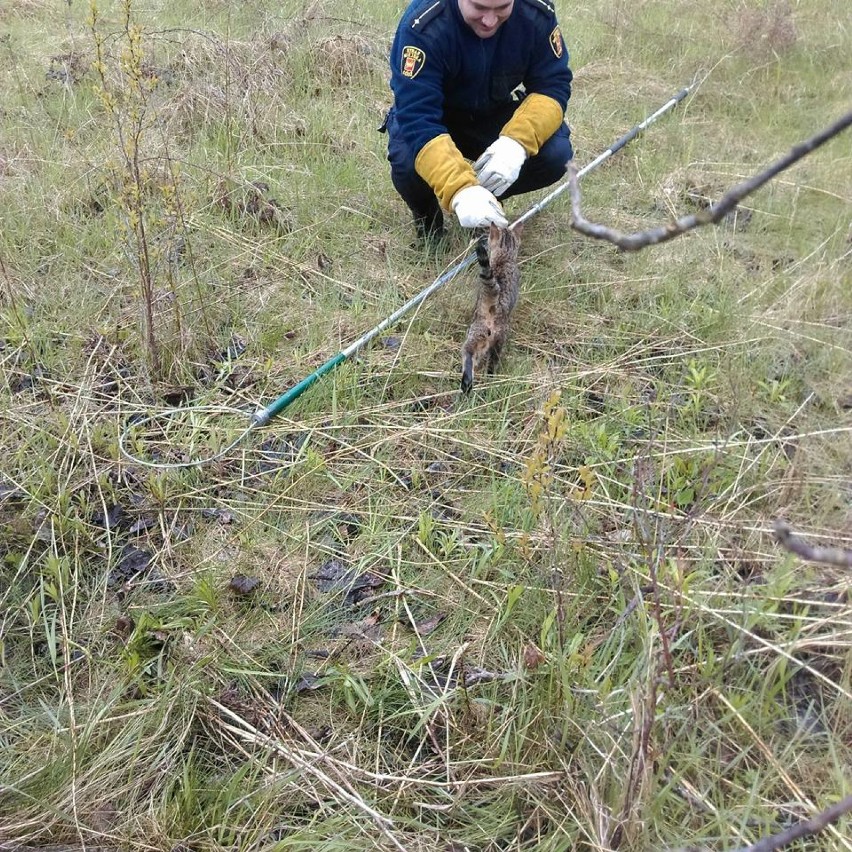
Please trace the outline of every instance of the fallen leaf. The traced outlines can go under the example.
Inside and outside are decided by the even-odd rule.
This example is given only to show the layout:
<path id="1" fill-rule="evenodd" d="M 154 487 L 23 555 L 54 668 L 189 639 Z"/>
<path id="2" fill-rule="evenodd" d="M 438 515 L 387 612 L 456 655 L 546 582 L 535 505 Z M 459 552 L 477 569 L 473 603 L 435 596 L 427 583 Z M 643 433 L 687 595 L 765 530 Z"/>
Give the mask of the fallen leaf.
<path id="1" fill-rule="evenodd" d="M 92 523 L 97 526 L 110 530 L 115 530 L 126 524 L 127 513 L 123 506 L 119 504 L 114 504 L 106 507 L 106 511 L 98 510 L 92 516 Z"/>
<path id="2" fill-rule="evenodd" d="M 126 639 L 131 633 L 135 627 L 135 623 L 132 617 L 126 614 L 123 614 L 117 617 L 114 628 L 115 632 L 121 637 Z"/>
<path id="3" fill-rule="evenodd" d="M 295 686 L 295 691 L 299 693 L 307 691 L 313 691 L 319 688 L 323 685 L 322 679 L 318 676 L 312 673 L 304 672 L 300 677 Z"/>
<path id="4" fill-rule="evenodd" d="M 432 633 L 446 618 L 446 614 L 440 612 L 415 624 L 415 630 L 419 636 L 426 636 Z"/>
<path id="5" fill-rule="evenodd" d="M 384 578 L 371 572 L 356 573 L 356 569 L 347 567 L 341 560 L 331 558 L 321 565 L 316 574 L 308 576 L 315 580 L 320 591 L 327 592 L 346 589 L 345 604 L 354 605 L 370 595 L 373 590 L 382 586 L 385 582 Z"/>
<path id="6" fill-rule="evenodd" d="M 237 594 L 245 596 L 250 595 L 256 589 L 260 582 L 257 578 L 251 577 L 241 574 L 236 574 L 229 582 L 229 589 Z"/>
<path id="7" fill-rule="evenodd" d="M 337 636 L 341 636 L 353 639 L 365 639 L 378 641 L 383 633 L 383 629 L 379 623 L 379 613 L 374 613 L 360 621 L 349 624 L 342 625 L 333 629 L 330 635 Z"/>
<path id="8" fill-rule="evenodd" d="M 336 559 L 329 559 L 321 565 L 315 574 L 309 576 L 309 578 L 315 580 L 319 591 L 328 592 L 343 587 L 351 572 L 344 563 Z"/>
<path id="9" fill-rule="evenodd" d="M 538 647 L 531 643 L 525 646 L 523 653 L 524 666 L 529 669 L 533 670 L 547 660 L 544 654 Z"/>
<path id="10" fill-rule="evenodd" d="M 153 556 L 149 551 L 139 549 L 131 545 L 126 545 L 122 550 L 117 564 L 109 573 L 107 584 L 111 590 L 125 583 L 149 572 L 153 561 Z"/>

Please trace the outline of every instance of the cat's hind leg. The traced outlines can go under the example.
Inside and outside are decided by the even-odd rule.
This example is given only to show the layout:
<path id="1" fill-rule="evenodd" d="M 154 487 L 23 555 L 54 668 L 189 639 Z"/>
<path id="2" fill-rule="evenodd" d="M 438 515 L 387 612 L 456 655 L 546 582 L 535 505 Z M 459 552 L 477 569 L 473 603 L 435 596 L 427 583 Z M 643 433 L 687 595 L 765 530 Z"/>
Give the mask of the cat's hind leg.
<path id="1" fill-rule="evenodd" d="M 460 388 L 463 393 L 469 393 L 473 385 L 473 354 L 469 351 L 463 351 L 463 368 Z"/>
<path id="2" fill-rule="evenodd" d="M 494 373 L 499 364 L 502 350 L 502 342 L 499 338 L 493 341 L 493 342 L 488 351 L 488 358 L 487 371 L 489 375 Z"/>
<path id="3" fill-rule="evenodd" d="M 500 357 L 500 347 L 494 347 L 490 346 L 487 353 L 481 358 L 475 359 L 473 352 L 466 347 L 463 351 L 462 356 L 463 365 L 461 383 L 461 391 L 466 394 L 472 389 L 474 382 L 474 376 L 475 360 L 479 360 L 479 367 L 487 358 L 486 369 L 488 374 L 492 374 L 495 370 L 499 363 Z"/>

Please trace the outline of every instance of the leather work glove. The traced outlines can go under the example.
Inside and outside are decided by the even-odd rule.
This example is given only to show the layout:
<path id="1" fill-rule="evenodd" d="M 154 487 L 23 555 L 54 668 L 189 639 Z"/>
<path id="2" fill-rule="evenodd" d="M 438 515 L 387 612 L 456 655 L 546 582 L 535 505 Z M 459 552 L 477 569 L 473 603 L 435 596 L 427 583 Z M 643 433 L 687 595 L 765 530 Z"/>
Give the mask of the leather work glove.
<path id="1" fill-rule="evenodd" d="M 505 227 L 509 224 L 499 202 L 492 193 L 479 185 L 474 185 L 463 188 L 456 193 L 451 202 L 451 208 L 456 215 L 461 226 L 467 228 L 473 228 L 485 226 L 492 223 Z"/>
<path id="2" fill-rule="evenodd" d="M 517 179 L 521 169 L 527 157 L 526 151 L 522 145 L 510 137 L 500 135 L 483 153 L 472 166 L 481 186 L 498 196 L 506 191 Z"/>

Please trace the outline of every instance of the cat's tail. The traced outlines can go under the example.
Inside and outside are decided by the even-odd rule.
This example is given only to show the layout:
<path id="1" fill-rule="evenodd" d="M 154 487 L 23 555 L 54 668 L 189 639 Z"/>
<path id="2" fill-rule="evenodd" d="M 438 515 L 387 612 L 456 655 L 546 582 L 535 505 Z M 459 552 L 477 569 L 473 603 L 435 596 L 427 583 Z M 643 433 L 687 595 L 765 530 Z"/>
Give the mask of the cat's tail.
<path id="1" fill-rule="evenodd" d="M 463 366 L 461 382 L 461 391 L 466 394 L 469 393 L 473 385 L 473 354 L 469 351 L 465 351 L 463 354 Z"/>

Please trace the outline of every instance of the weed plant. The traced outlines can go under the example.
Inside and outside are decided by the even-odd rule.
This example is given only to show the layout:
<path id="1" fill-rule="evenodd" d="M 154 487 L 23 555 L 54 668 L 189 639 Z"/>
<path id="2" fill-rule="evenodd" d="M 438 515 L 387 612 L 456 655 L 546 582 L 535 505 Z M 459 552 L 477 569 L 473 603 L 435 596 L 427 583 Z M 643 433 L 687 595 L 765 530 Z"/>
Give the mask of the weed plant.
<path id="1" fill-rule="evenodd" d="M 757 193 L 727 222 L 632 256 L 572 233 L 565 195 L 527 224 L 522 249 L 522 293 L 503 365 L 467 399 L 458 395 L 459 353 L 472 306 L 475 274 L 466 272 L 239 445 L 200 469 L 147 468 L 120 455 L 117 439 L 143 413 L 181 405 L 254 412 L 380 321 L 469 251 L 468 235 L 451 224 L 448 246 L 436 254 L 412 250 L 409 216 L 391 187 L 379 123 L 389 103 L 386 56 L 401 4 L 270 3 L 5 0 L 0 11 L 0 847 L 12 849 L 221 850 L 626 850 L 743 847 L 848 795 L 852 746 L 852 617 L 848 571 L 804 563 L 779 549 L 770 531 L 779 516 L 812 542 L 852 547 L 852 308 L 849 138 L 838 138 Z M 587 162 L 695 77 L 690 98 L 583 182 L 586 215 L 624 230 L 645 228 L 705 206 L 849 109 L 852 65 L 846 9 L 838 0 L 604 3 L 556 3 L 577 76 L 569 113 L 579 162 Z M 159 464 L 217 452 L 240 433 L 246 417 L 198 413 L 136 428 L 128 446 Z M 851 849 L 848 818 L 798 849 Z M 538 199 L 511 199 L 513 218 Z"/>

